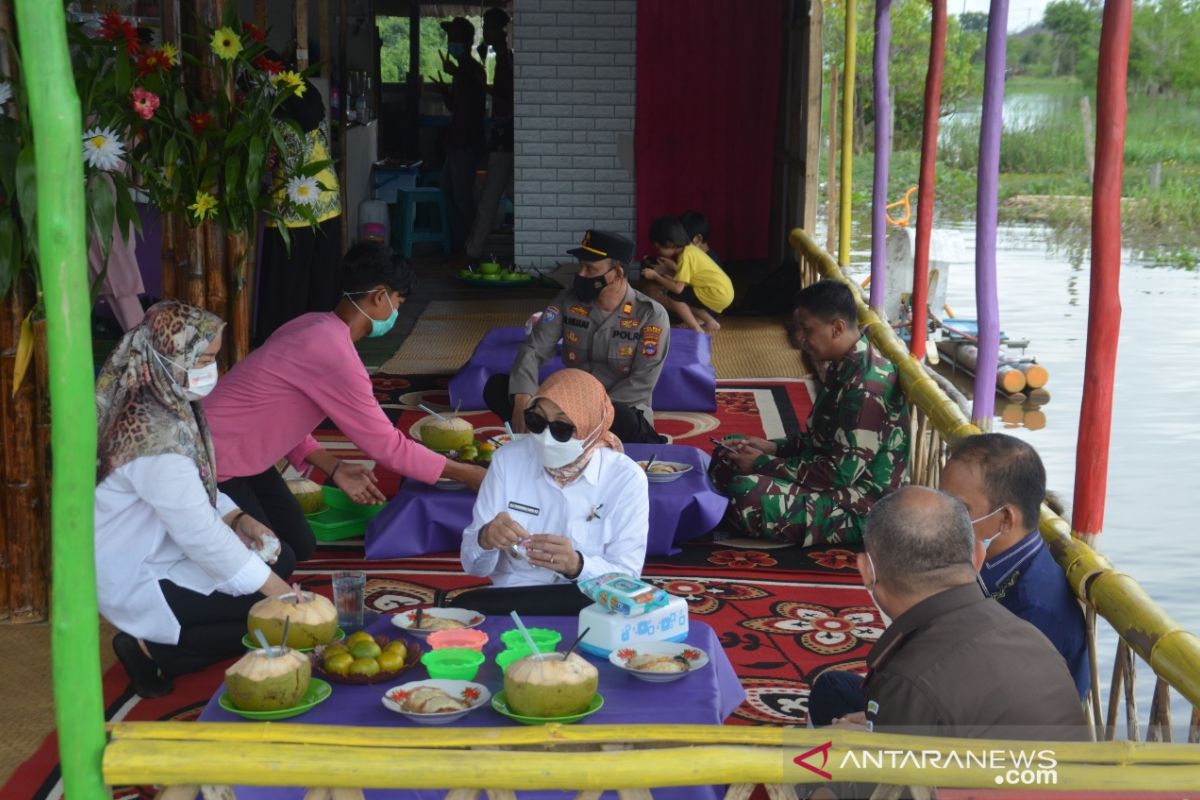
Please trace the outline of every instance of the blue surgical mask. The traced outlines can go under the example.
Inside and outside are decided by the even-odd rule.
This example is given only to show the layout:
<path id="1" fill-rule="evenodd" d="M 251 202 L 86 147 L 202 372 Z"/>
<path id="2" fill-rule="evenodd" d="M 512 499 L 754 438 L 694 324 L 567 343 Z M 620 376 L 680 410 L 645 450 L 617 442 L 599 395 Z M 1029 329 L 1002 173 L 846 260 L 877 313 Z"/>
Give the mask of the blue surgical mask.
<path id="1" fill-rule="evenodd" d="M 461 59 L 468 51 L 467 45 L 457 42 L 451 42 L 448 46 L 448 51 L 451 56 L 457 59 Z"/>
<path id="2" fill-rule="evenodd" d="M 368 335 L 368 338 L 376 338 L 386 335 L 393 327 L 398 317 L 398 307 L 391 302 L 390 294 L 385 294 L 392 309 L 390 316 L 383 320 L 377 320 L 371 317 L 353 300 L 350 293 L 343 293 L 361 314 L 363 314 L 371 323 L 371 331 Z M 370 292 L 360 292 L 359 294 L 366 294 Z"/>

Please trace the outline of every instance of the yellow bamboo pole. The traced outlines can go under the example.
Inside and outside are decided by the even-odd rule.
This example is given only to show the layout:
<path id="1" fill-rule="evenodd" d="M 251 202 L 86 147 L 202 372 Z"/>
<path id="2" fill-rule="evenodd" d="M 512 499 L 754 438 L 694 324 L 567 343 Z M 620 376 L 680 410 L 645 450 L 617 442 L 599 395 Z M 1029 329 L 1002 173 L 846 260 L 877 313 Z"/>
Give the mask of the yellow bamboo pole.
<path id="1" fill-rule="evenodd" d="M 362 745 L 274 740 L 281 731 L 298 726 L 312 731 L 320 726 L 213 724 L 205 726 L 211 742 L 115 736 L 105 753 L 104 776 L 108 784 L 184 784 L 195 783 L 261 785 L 491 789 L 495 788 L 592 790 L 735 783 L 783 784 L 821 781 L 821 777 L 792 763 L 793 756 L 829 742 L 827 769 L 840 781 L 967 788 L 996 787 L 997 770 L 970 762 L 967 754 L 1047 751 L 1054 760 L 1054 786 L 1076 790 L 1133 791 L 1152 784 L 1159 791 L 1188 791 L 1200 788 L 1200 750 L 1181 745 L 1122 742 L 1078 743 L 1024 743 L 822 730 L 789 730 L 782 743 L 777 732 L 755 735 L 777 741 L 758 747 L 719 744 L 730 732 L 723 726 L 687 726 L 713 745 L 591 752 L 481 750 L 479 742 L 494 746 L 513 732 L 509 729 L 462 729 L 455 731 L 423 731 L 421 737 L 411 737 L 412 732 L 329 728 L 327 735 Z M 944 765 L 952 751 L 960 764 L 933 770 L 897 759 L 873 760 L 871 753 L 919 753 L 927 761 L 936 753 Z M 592 726 L 571 737 L 576 744 L 631 734 L 626 726 Z M 648 726 L 637 729 L 639 746 L 663 729 L 671 736 L 681 733 L 680 726 Z M 261 741 L 248 741 L 241 735 L 224 740 L 221 730 L 258 728 Z M 379 747 L 379 734 L 408 735 L 407 746 Z M 463 749 L 425 748 L 432 739 L 459 740 Z M 125 731 L 136 731 L 148 724 L 132 723 Z"/>
<path id="2" fill-rule="evenodd" d="M 1151 599 L 1134 579 L 1117 572 L 1108 560 L 1071 534 L 1070 525 L 1043 503 L 1039 528 L 1077 596 L 1095 607 L 1098 614 L 1106 619 L 1129 646 L 1194 706 L 1200 706 L 1200 638 L 1182 628 Z M 848 284 L 857 299 L 860 321 L 874 345 L 896 366 L 911 403 L 925 412 L 949 445 L 981 432 L 926 374 L 922 366 L 909 352 L 890 325 L 864 303 L 857 283 L 848 279 L 833 259 L 802 229 L 794 229 L 788 239 L 803 260 L 811 261 L 824 276 Z"/>
<path id="3" fill-rule="evenodd" d="M 843 0 L 845 7 L 845 28 L 843 74 L 842 135 L 838 262 L 842 267 L 850 265 L 850 250 L 853 145 L 854 141 L 854 100 L 856 73 L 857 20 L 856 0 Z"/>

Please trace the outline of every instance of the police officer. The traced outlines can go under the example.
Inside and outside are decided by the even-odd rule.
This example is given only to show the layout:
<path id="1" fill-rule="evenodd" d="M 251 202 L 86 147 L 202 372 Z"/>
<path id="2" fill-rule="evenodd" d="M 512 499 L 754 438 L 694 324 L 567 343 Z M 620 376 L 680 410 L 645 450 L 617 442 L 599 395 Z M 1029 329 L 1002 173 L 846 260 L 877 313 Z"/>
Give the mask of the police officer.
<path id="1" fill-rule="evenodd" d="M 563 365 L 592 373 L 605 387 L 616 411 L 611 430 L 625 443 L 661 443 L 667 441 L 654 430 L 651 397 L 668 351 L 670 327 L 667 313 L 661 305 L 632 287 L 624 273 L 634 254 L 634 243 L 625 237 L 609 231 L 588 230 L 579 247 L 567 252 L 582 262 L 571 287 L 560 293 L 544 311 L 526 341 L 520 347 L 510 375 L 498 374 L 491 377 L 484 388 L 484 403 L 502 419 L 510 419 L 515 432 L 524 432 L 524 410 L 538 387 L 540 367 L 555 354 L 557 342 L 561 339 Z"/>

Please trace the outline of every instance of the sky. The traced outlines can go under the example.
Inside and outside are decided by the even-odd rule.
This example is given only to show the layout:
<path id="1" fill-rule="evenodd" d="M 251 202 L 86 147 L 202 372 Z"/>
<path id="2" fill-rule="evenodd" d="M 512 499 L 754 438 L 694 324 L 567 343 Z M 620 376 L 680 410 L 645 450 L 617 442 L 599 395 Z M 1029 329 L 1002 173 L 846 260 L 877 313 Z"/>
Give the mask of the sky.
<path id="1" fill-rule="evenodd" d="M 1049 0 L 1009 0 L 1009 10 L 1008 31 L 1013 32 L 1021 30 L 1039 21 Z M 964 12 L 980 12 L 987 13 L 990 6 L 989 0 L 948 0 L 947 10 L 949 14 L 958 14 Z"/>

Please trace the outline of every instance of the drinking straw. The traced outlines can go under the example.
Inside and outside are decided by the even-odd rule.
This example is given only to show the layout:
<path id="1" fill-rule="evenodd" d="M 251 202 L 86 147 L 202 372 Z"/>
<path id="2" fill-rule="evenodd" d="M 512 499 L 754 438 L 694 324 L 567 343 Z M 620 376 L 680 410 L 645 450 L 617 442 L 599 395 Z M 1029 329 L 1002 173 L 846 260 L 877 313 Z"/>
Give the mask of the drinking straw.
<path id="1" fill-rule="evenodd" d="M 516 625 L 529 645 L 532 654 L 537 655 L 541 655 L 534 641 L 515 610 L 509 613 Z"/>
<path id="2" fill-rule="evenodd" d="M 426 405 L 422 403 L 418 407 L 422 410 L 431 415 L 444 422 L 448 422 L 449 421 L 446 417 L 439 413 L 435 411 Z"/>

